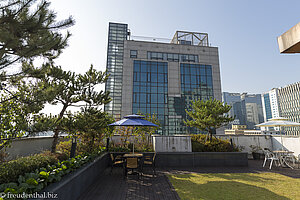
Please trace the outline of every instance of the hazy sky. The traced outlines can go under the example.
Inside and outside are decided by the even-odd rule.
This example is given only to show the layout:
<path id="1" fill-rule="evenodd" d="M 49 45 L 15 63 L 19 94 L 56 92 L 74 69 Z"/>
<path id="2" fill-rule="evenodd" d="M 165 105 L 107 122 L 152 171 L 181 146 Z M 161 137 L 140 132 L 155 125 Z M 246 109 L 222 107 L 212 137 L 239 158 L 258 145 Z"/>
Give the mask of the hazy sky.
<path id="1" fill-rule="evenodd" d="M 271 89 L 300 81 L 300 54 L 288 55 L 279 53 L 277 37 L 298 23 L 300 18 L 299 8 L 300 4 L 299 0 L 282 1 L 278 0 L 196 0 L 192 1 L 160 0 L 117 0 L 74 0 L 70 1 L 62 0 L 52 0 L 51 8 L 56 11 L 59 20 L 71 15 L 76 19 L 76 24 L 68 30 L 74 35 L 70 38 L 69 46 L 55 62 L 66 70 L 71 70 L 82 73 L 92 64 L 98 69 L 105 71 L 108 29 L 108 22 L 116 22 L 127 23 L 133 35 L 166 38 L 171 38 L 176 30 L 182 30 L 208 33 L 210 45 L 219 47 L 222 91 L 235 92 L 262 93 Z"/>

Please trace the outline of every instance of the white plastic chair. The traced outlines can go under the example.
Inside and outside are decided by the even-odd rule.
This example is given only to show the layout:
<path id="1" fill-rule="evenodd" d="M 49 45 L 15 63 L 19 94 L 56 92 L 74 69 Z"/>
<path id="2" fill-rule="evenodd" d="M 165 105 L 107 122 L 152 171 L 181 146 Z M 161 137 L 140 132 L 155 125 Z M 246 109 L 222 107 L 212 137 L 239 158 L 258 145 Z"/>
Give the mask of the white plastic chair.
<path id="1" fill-rule="evenodd" d="M 266 149 L 263 150 L 265 157 L 264 162 L 263 165 L 264 168 L 267 161 L 268 160 L 272 161 L 270 163 L 269 169 L 271 169 L 273 162 L 273 160 L 276 165 L 276 161 L 278 162 L 277 166 L 279 163 L 279 157 L 278 159 L 277 155 Z"/>

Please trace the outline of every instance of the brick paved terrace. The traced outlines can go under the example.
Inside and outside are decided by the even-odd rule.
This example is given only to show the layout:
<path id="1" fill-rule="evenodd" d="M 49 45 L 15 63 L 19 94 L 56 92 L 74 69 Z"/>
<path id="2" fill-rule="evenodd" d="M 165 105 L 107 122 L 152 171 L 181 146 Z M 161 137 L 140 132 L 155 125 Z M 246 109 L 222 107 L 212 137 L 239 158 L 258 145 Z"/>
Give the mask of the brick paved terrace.
<path id="1" fill-rule="evenodd" d="M 123 178 L 122 169 L 118 168 L 114 169 L 112 174 L 110 176 L 110 168 L 106 168 L 105 173 L 98 177 L 98 181 L 93 184 L 79 199 L 82 200 L 102 200 L 106 199 L 111 200 L 127 200 L 131 199 L 152 200 L 159 200 L 180 199 L 179 197 L 166 175 L 169 174 L 206 173 L 253 173 L 272 172 L 295 178 L 300 178 L 300 172 L 299 165 L 296 165 L 296 169 L 278 167 L 274 165 L 270 171 L 267 164 L 264 169 L 262 166 L 263 160 L 249 160 L 249 164 L 248 167 L 231 167 L 223 168 L 213 167 L 181 168 L 158 168 L 155 176 L 152 175 L 151 169 L 147 169 L 141 178 L 139 179 L 137 175 L 130 175 L 126 178 Z"/>

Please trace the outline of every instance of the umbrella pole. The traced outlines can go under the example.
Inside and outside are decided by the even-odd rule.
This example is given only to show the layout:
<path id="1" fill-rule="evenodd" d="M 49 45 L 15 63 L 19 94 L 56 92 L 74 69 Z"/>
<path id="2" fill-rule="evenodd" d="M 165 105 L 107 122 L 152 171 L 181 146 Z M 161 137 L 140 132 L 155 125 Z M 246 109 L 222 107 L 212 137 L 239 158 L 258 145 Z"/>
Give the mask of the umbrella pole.
<path id="1" fill-rule="evenodd" d="M 281 148 L 282 152 L 284 149 L 283 144 L 283 140 L 282 136 L 281 127 L 279 127 L 280 131 L 281 141 Z"/>
<path id="2" fill-rule="evenodd" d="M 134 145 L 135 141 L 134 134 L 134 128 L 135 128 L 134 126 L 132 130 L 133 140 L 133 155 L 134 153 Z"/>

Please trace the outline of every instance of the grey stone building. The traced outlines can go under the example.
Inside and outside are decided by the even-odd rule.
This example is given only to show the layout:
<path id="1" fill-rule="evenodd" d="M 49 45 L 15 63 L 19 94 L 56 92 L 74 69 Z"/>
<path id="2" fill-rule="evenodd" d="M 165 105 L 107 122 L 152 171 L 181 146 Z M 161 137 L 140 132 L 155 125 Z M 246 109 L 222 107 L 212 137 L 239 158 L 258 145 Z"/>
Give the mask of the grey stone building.
<path id="1" fill-rule="evenodd" d="M 139 112 L 144 113 L 156 114 L 161 124 L 161 128 L 157 133 L 168 135 L 190 133 L 195 133 L 199 131 L 185 127 L 183 120 L 187 117 L 184 109 L 189 109 L 191 100 L 216 98 L 215 99 L 221 100 L 221 87 L 218 48 L 209 46 L 208 39 L 208 34 L 204 33 L 187 32 L 177 31 L 170 42 L 144 41 L 133 40 L 133 38 L 128 30 L 127 24 L 109 23 L 109 30 L 107 70 L 111 75 L 106 84 L 106 90 L 110 91 L 113 101 L 109 104 L 105 106 L 105 111 L 109 112 L 117 119 L 129 114 L 134 114 Z"/>

